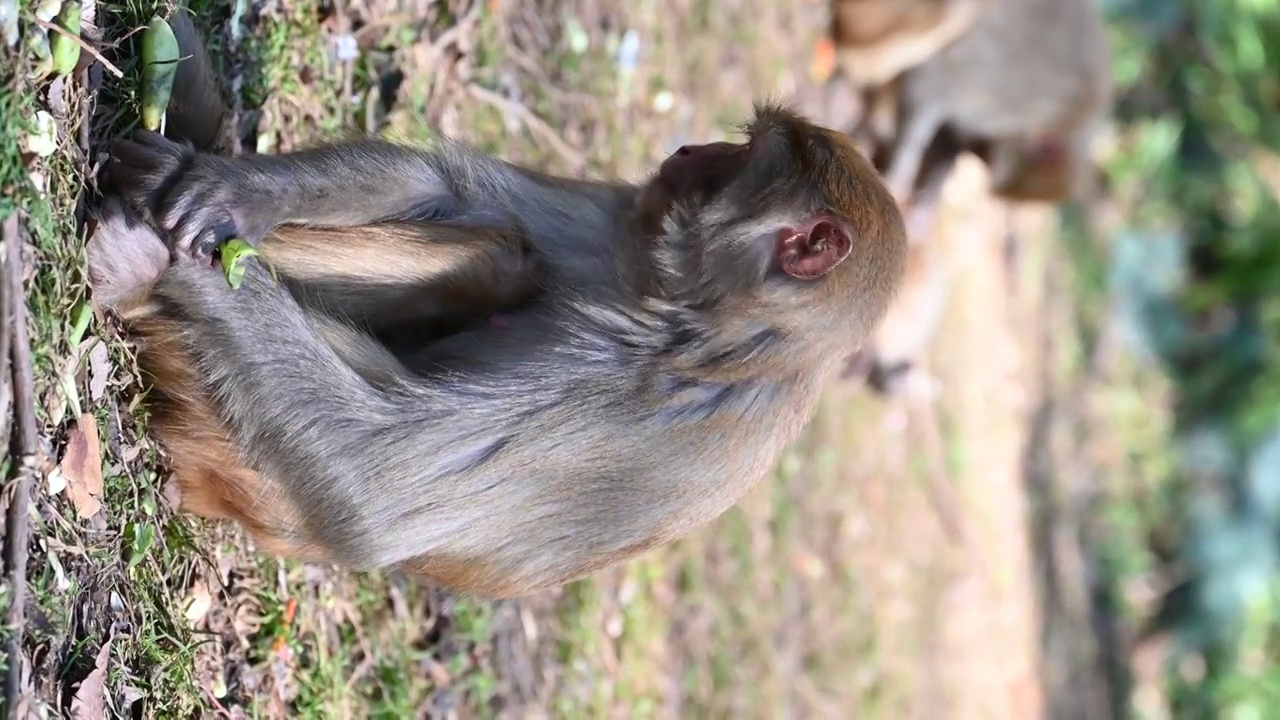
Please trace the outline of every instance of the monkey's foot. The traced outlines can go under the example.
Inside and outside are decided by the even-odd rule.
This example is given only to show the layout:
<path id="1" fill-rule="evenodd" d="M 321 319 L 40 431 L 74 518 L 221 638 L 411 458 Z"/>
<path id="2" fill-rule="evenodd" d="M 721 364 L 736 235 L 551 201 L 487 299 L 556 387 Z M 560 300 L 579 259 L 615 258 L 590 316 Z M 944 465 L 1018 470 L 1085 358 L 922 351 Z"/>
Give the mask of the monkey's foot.
<path id="1" fill-rule="evenodd" d="M 117 310 L 134 298 L 141 296 L 160 276 L 169 264 L 169 253 L 151 226 L 132 216 L 118 196 L 107 195 L 100 206 L 90 210 L 94 226 L 87 244 L 87 270 L 95 301 L 102 307 Z"/>
<path id="2" fill-rule="evenodd" d="M 193 257 L 202 261 L 210 261 L 215 247 L 225 239 L 236 235 L 256 245 L 262 234 L 254 228 L 241 227 L 233 209 L 240 206 L 226 159 L 197 153 L 189 146 L 172 141 L 157 133 L 141 130 L 133 139 L 117 142 L 113 148 L 115 162 L 111 169 L 113 181 L 117 183 L 122 194 L 134 207 L 151 213 L 157 225 L 166 232 L 171 251 L 178 257 Z"/>

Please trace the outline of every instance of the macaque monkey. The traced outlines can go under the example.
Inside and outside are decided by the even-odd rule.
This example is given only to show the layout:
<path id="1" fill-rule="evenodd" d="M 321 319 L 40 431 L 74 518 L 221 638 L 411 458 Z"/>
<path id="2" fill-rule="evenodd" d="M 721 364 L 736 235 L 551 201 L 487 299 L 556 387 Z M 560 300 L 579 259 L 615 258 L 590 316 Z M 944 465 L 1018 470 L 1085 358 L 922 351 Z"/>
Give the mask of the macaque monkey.
<path id="1" fill-rule="evenodd" d="M 884 318 L 860 350 L 848 359 L 842 377 L 863 379 L 872 391 L 881 395 L 895 395 L 906 388 L 919 360 L 929 348 L 942 324 L 951 288 L 951 267 L 944 251 L 932 238 L 932 223 L 945 183 L 957 161 L 960 150 L 956 137 L 944 128 L 928 149 L 912 202 L 903 210 L 908 239 L 908 248 L 902 285 Z"/>
<path id="2" fill-rule="evenodd" d="M 667 159 L 644 185 L 569 180 L 514 166 L 452 141 L 424 151 L 369 139 L 276 156 L 223 157 L 149 132 L 115 144 L 111 194 L 99 209 L 88 261 L 95 298 L 124 317 L 140 347 L 140 363 L 155 388 L 154 431 L 167 450 L 184 509 L 209 517 L 235 519 L 269 552 L 360 569 L 401 568 L 457 591 L 507 598 L 570 581 L 682 536 L 716 518 L 766 473 L 808 420 L 824 383 L 877 325 L 902 277 L 906 244 L 902 217 L 874 169 L 842 133 L 821 128 L 782 108 L 760 104 L 745 129 L 746 142 L 684 146 Z M 249 259 L 241 287 L 232 289 L 212 258 L 218 243 L 231 235 L 259 245 L 263 260 Z M 169 121 L 177 138 L 214 137 L 204 129 L 175 102 Z M 184 55 L 204 53 L 190 23 L 178 14 L 175 26 Z M 216 93 L 215 87 L 175 83 L 175 93 Z"/>
<path id="3" fill-rule="evenodd" d="M 852 131 L 865 151 L 876 156 L 891 189 L 904 207 L 919 203 L 925 226 L 937 194 L 934 184 L 945 181 L 956 154 L 973 151 L 991 167 L 993 193 L 1006 200 L 1056 202 L 1085 191 L 1091 170 L 1090 141 L 1110 103 L 1109 56 L 1104 24 L 1095 0 L 832 0 L 832 26 L 815 53 L 814 73 L 832 83 L 852 83 L 861 94 L 863 113 Z M 937 143 L 937 135 L 950 129 L 954 137 Z M 947 151 L 930 149 L 936 144 L 946 145 Z"/>
<path id="4" fill-rule="evenodd" d="M 991 0 L 976 8 L 961 9 L 956 2 L 837 1 L 833 3 L 832 38 L 841 38 L 841 27 L 895 27 L 902 33 L 916 32 L 929 51 L 912 55 L 911 62 L 894 64 L 895 75 L 880 74 L 872 90 L 864 90 L 864 117 L 854 131 L 873 157 L 903 209 L 912 246 L 903 292 L 868 344 L 850 363 L 846 374 L 865 373 L 873 390 L 891 390 L 911 368 L 910 357 L 921 353 L 938 326 L 948 284 L 940 279 L 938 261 L 926 259 L 931 250 L 915 244 L 929 242 L 943 189 L 961 152 L 973 152 L 989 167 L 992 194 L 1005 200 L 1055 202 L 1086 193 L 1092 169 L 1090 142 L 1110 103 L 1109 56 L 1103 22 L 1095 0 Z M 926 6 L 932 6 L 938 20 L 944 7 L 967 18 L 942 40 L 924 24 L 888 23 L 914 12 L 927 19 Z M 864 41 L 863 65 L 868 73 L 881 66 L 866 55 L 878 46 Z M 857 47 L 849 30 L 842 45 Z"/>
<path id="5" fill-rule="evenodd" d="M 900 202 L 911 197 L 919 182 L 931 144 L 945 128 L 955 136 L 949 143 L 956 151 L 973 150 L 990 166 L 994 193 L 1014 200 L 1060 200 L 1079 189 L 1090 171 L 1089 144 L 1110 103 L 1110 59 L 1104 23 L 1095 0 L 996 0 L 965 33 L 922 63 L 905 71 L 897 80 L 897 130 L 883 166 L 887 184 Z M 934 162 L 947 163 L 944 155 Z"/>

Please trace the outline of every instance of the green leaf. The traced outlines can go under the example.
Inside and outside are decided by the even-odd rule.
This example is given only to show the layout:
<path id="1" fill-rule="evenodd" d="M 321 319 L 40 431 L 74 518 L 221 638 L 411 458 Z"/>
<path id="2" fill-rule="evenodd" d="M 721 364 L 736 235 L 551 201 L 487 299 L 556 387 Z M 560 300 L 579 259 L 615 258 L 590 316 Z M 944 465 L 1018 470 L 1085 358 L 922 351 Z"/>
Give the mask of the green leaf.
<path id="1" fill-rule="evenodd" d="M 126 555 L 127 569 L 132 570 L 147 554 L 154 542 L 155 536 L 155 527 L 148 523 L 137 523 L 131 522 L 126 524 L 124 531 L 124 536 L 127 544 L 126 549 Z"/>
<path id="2" fill-rule="evenodd" d="M 260 256 L 260 252 L 250 244 L 239 238 L 230 238 L 219 247 L 220 260 L 222 268 L 229 284 L 234 289 L 238 289 L 242 285 L 245 269 L 244 262 L 248 257 Z"/>

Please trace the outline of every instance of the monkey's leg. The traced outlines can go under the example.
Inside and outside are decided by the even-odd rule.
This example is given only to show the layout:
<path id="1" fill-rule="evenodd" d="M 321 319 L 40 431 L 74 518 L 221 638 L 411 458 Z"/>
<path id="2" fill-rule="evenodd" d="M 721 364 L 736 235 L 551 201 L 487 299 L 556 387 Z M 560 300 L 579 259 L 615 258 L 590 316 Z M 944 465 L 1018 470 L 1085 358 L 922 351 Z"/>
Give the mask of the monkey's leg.
<path id="1" fill-rule="evenodd" d="M 197 374 L 196 367 L 184 344 L 185 329 L 182 324 L 157 313 L 138 319 L 131 329 L 139 339 L 140 360 L 153 387 L 151 430 L 167 454 L 171 480 L 178 486 L 180 510 L 211 520 L 229 519 L 242 524 L 261 551 L 303 561 L 322 562 L 331 560 L 323 548 L 307 541 L 303 523 L 304 509 L 261 474 L 248 467 L 235 444 L 216 401 Z"/>
<path id="2" fill-rule="evenodd" d="M 420 342 L 448 329 L 510 309 L 530 299 L 538 291 L 537 258 L 523 238 L 511 232 L 484 228 L 471 229 L 424 223 L 389 223 L 346 229 L 285 226 L 270 233 L 261 247 L 266 260 L 284 279 L 297 299 L 309 308 L 357 324 L 379 336 L 411 334 Z"/>
<path id="3" fill-rule="evenodd" d="M 941 206 L 943 190 L 957 162 L 961 147 L 955 135 L 944 128 L 936 134 L 925 155 L 912 193 L 911 200 L 904 213 L 909 239 L 913 243 L 926 241 L 931 234 Z"/>
<path id="4" fill-rule="evenodd" d="M 905 125 L 901 128 L 892 159 L 885 174 L 885 181 L 888 187 L 900 204 L 904 204 L 910 197 L 912 189 L 915 185 L 929 146 L 942 125 L 943 117 L 934 111 L 909 112 Z"/>

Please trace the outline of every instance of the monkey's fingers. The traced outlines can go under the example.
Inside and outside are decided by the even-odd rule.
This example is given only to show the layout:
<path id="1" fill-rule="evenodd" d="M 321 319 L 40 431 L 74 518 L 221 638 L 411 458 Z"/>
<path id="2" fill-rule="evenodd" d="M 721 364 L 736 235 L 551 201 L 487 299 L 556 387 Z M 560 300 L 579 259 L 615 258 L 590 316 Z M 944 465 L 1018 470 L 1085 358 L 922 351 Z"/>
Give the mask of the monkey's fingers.
<path id="1" fill-rule="evenodd" d="M 113 176 L 124 182 L 156 186 L 171 172 L 181 167 L 182 158 L 181 154 L 172 154 L 129 141 L 119 141 L 112 146 L 113 163 L 112 168 Z"/>
<path id="2" fill-rule="evenodd" d="M 212 257 L 214 251 L 222 241 L 240 234 L 233 214 L 221 198 L 187 194 L 179 197 L 180 202 L 171 205 L 166 209 L 161 222 L 169 232 L 169 242 L 174 253 L 196 258 L 203 261 Z"/>
<path id="3" fill-rule="evenodd" d="M 118 142 L 113 150 L 116 161 L 112 168 L 112 174 L 122 193 L 133 205 L 150 213 L 156 224 L 166 231 L 168 244 L 176 254 L 206 259 L 211 256 L 219 241 L 236 233 L 234 215 L 230 209 L 235 201 L 231 187 L 219 177 L 216 158 L 198 155 L 188 146 L 171 141 L 156 133 L 141 130 L 132 140 Z"/>
<path id="4" fill-rule="evenodd" d="M 111 180 L 123 196 L 135 209 L 155 214 L 166 193 L 167 186 L 172 184 L 187 163 L 183 147 L 176 144 L 159 145 L 123 140 L 115 143 L 112 148 L 113 161 L 109 169 Z"/>

